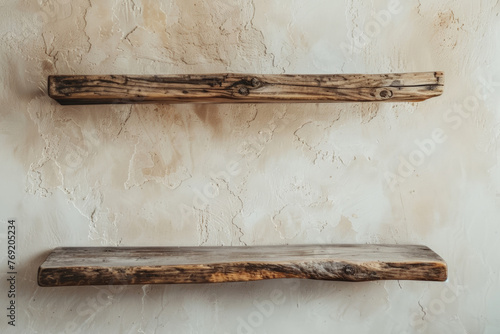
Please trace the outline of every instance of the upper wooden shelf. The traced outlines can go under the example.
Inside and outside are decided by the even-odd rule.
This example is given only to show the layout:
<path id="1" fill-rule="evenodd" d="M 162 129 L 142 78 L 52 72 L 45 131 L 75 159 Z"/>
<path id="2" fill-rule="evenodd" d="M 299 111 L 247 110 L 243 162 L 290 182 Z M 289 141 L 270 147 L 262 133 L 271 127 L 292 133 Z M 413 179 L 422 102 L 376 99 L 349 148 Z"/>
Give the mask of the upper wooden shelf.
<path id="1" fill-rule="evenodd" d="M 57 75 L 48 77 L 48 95 L 63 105 L 88 104 L 158 103 L 263 103 L 326 102 L 417 102 L 441 95 L 443 90 L 443 72 L 421 72 L 419 73 L 304 75 L 268 75 L 234 74 L 176 75 Z"/>
<path id="2" fill-rule="evenodd" d="M 99 285 L 190 283 L 206 283 L 229 282 L 284 278 L 295 278 L 342 281 L 401 280 L 443 281 L 447 279 L 447 269 L 446 264 L 441 257 L 425 246 L 413 245 L 357 245 L 344 244 L 340 245 L 301 245 L 225 247 L 106 247 L 86 248 L 82 247 L 56 248 L 39 268 L 38 275 L 38 284 L 45 287 L 66 286 Z"/>

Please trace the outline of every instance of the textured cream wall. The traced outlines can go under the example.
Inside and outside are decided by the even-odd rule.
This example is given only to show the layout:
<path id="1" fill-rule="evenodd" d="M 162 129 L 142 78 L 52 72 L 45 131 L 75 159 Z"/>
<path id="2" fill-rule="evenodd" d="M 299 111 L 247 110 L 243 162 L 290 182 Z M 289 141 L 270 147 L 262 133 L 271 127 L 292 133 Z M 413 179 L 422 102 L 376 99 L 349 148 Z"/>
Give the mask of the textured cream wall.
<path id="1" fill-rule="evenodd" d="M 112 1 L 24 1 L 2 0 L 0 4 L 0 125 L 1 225 L 0 270 L 0 331 L 26 333 L 375 333 L 500 333 L 500 61 L 500 6 L 497 1 L 264 1 L 173 1 L 134 0 Z M 429 245 L 449 262 L 449 280 L 445 283 L 405 282 L 339 283 L 334 282 L 282 281 L 211 285 L 55 288 L 37 288 L 36 270 L 50 249 L 59 246 L 140 245 L 223 245 L 298 244 L 303 243 L 419 243 Z M 258 73 L 374 73 L 441 70 L 445 71 L 445 95 L 422 103 L 371 104 L 175 105 L 60 106 L 46 96 L 46 77 L 51 74 L 153 74 L 235 72 Z M 18 224 L 18 274 L 17 328 L 7 326 L 6 219 L 15 218 Z"/>

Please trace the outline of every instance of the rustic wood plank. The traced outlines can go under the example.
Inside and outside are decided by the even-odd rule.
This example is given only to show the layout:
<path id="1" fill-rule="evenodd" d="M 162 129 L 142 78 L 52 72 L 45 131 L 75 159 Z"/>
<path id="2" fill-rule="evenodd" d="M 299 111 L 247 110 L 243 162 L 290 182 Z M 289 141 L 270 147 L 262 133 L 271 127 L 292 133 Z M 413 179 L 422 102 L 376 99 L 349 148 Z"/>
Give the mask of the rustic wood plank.
<path id="1" fill-rule="evenodd" d="M 445 281 L 447 277 L 447 267 L 443 259 L 427 247 L 418 245 L 308 245 L 229 247 L 86 247 L 56 248 L 39 268 L 38 275 L 38 284 L 45 287 L 58 286 L 185 283 L 208 283 L 246 281 L 283 278 L 297 278 L 342 281 L 403 280 Z"/>
<path id="2" fill-rule="evenodd" d="M 107 104 L 130 103 L 234 103 L 337 102 L 366 102 L 370 101 L 381 102 L 415 102 L 441 95 L 443 90 L 443 72 L 421 72 L 419 73 L 381 74 L 290 75 L 217 74 L 195 75 L 57 75 L 48 77 L 48 95 L 61 104 Z"/>

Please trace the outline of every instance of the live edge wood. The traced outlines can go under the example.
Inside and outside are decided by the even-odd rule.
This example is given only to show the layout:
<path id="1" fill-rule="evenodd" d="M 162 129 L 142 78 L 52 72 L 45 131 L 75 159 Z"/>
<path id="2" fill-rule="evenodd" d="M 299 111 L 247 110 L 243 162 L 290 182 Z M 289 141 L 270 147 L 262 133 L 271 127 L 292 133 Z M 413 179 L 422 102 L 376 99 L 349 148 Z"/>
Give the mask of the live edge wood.
<path id="1" fill-rule="evenodd" d="M 39 268 L 38 275 L 38 285 L 45 287 L 95 285 L 109 285 L 230 282 L 286 278 L 295 278 L 340 281 L 407 280 L 442 281 L 447 280 L 447 267 L 443 259 L 427 247 L 418 245 L 342 245 L 301 245 L 234 247 L 108 247 L 86 248 L 82 247 L 56 248 Z"/>
<path id="2" fill-rule="evenodd" d="M 88 104 L 158 103 L 242 103 L 329 102 L 402 102 L 415 102 L 441 95 L 443 90 L 443 72 L 423 72 L 419 73 L 380 74 L 295 75 L 214 74 L 196 75 L 57 75 L 48 77 L 48 95 L 63 105 Z"/>

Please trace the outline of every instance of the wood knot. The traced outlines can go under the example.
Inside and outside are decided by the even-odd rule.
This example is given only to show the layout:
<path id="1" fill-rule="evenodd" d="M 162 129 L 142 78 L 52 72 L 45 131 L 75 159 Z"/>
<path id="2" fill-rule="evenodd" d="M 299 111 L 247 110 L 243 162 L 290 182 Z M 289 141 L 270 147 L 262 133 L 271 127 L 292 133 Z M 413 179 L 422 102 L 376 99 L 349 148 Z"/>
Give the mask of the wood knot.
<path id="1" fill-rule="evenodd" d="M 345 266 L 344 266 L 343 270 L 345 274 L 350 275 L 354 275 L 355 273 L 355 269 L 351 265 L 347 265 Z"/>
<path id="2" fill-rule="evenodd" d="M 240 87 L 238 91 L 239 93 L 240 94 L 245 96 L 249 95 L 249 91 L 250 92 L 248 88 L 246 87 Z"/>
<path id="3" fill-rule="evenodd" d="M 252 77 L 251 84 L 253 87 L 257 87 L 261 85 L 261 84 L 260 80 L 254 77 L 253 79 Z"/>
<path id="4" fill-rule="evenodd" d="M 383 89 L 385 90 L 380 91 L 379 96 L 380 94 L 380 97 L 385 99 L 388 98 L 392 97 L 393 93 L 391 92 L 393 91 L 387 90 Z"/>

